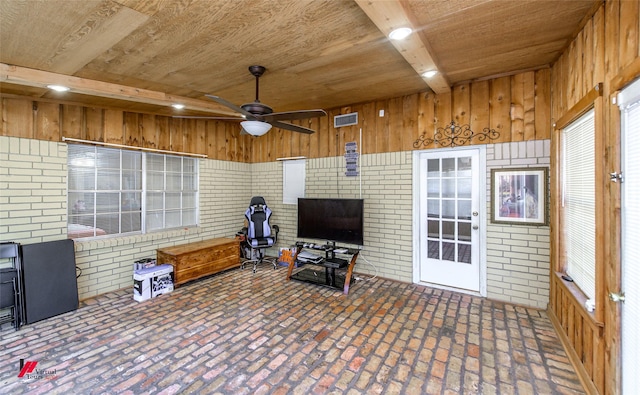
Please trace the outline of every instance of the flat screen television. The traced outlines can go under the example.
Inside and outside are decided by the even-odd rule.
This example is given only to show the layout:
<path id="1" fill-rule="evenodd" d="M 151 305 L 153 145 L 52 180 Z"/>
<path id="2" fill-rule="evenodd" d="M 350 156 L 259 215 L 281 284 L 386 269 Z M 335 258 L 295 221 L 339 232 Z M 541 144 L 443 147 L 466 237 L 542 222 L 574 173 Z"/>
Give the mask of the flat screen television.
<path id="1" fill-rule="evenodd" d="M 315 198 L 298 198 L 298 213 L 297 238 L 319 239 L 357 245 L 363 245 L 363 217 L 364 199 Z"/>

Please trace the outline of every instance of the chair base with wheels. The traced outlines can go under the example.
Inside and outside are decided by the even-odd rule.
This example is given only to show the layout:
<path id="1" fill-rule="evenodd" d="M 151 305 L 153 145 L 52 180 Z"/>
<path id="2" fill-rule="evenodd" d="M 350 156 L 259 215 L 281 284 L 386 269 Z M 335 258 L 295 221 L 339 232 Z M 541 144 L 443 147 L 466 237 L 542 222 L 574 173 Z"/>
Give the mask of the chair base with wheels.
<path id="1" fill-rule="evenodd" d="M 243 243 L 242 248 L 242 252 L 241 269 L 244 269 L 245 264 L 253 264 L 253 273 L 257 273 L 257 267 L 264 262 L 272 263 L 274 271 L 277 267 L 277 257 L 270 257 L 265 255 L 265 250 L 261 248 L 253 248 L 247 243 Z"/>
<path id="2" fill-rule="evenodd" d="M 247 221 L 248 225 L 242 229 L 244 240 L 242 244 L 242 250 L 244 258 L 241 264 L 242 269 L 246 263 L 253 263 L 253 273 L 257 272 L 257 266 L 263 262 L 267 261 L 272 263 L 275 271 L 277 258 L 266 257 L 265 253 L 265 249 L 273 246 L 277 243 L 277 235 L 280 228 L 276 225 L 271 226 L 269 222 L 272 213 L 265 201 L 263 197 L 253 197 L 248 208 L 245 213 L 245 217 Z"/>

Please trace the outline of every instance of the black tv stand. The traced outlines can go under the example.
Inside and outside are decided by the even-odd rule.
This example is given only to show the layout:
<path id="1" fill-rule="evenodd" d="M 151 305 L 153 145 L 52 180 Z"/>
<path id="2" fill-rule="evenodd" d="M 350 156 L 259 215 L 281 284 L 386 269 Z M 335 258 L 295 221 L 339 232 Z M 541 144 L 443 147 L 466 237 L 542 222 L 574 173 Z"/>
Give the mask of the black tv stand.
<path id="1" fill-rule="evenodd" d="M 299 281 L 328 287 L 336 289 L 341 289 L 345 295 L 348 293 L 353 274 L 353 269 L 360 250 L 347 249 L 347 254 L 352 256 L 350 260 L 335 257 L 335 249 L 340 249 L 335 247 L 335 244 L 325 249 L 326 257 L 324 260 L 316 265 L 312 264 L 308 267 L 304 267 L 294 273 L 295 260 L 303 248 L 299 243 L 295 257 L 289 265 L 287 276 L 287 280 L 293 279 Z M 344 277 L 336 275 L 336 269 L 347 269 Z M 322 273 L 321 267 L 324 267 L 324 273 Z"/>

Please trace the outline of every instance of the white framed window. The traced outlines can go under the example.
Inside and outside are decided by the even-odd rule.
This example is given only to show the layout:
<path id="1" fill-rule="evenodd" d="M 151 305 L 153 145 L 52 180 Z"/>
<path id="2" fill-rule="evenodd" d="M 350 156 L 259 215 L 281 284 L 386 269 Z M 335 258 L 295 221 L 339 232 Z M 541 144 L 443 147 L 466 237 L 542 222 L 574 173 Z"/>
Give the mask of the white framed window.
<path id="1" fill-rule="evenodd" d="M 591 299 L 595 298 L 596 248 L 595 230 L 596 226 L 595 187 L 595 121 L 594 110 L 592 109 L 563 129 L 561 135 L 562 202 L 561 200 L 562 213 L 561 220 L 563 224 L 563 242 L 566 259 L 566 272 L 587 297 Z"/>
<path id="2" fill-rule="evenodd" d="M 197 225 L 198 213 L 198 160 L 194 158 L 147 153 L 143 152 L 74 144 L 68 144 L 68 238 L 77 238 L 140 233 L 157 230 Z"/>
<path id="3" fill-rule="evenodd" d="M 197 160 L 193 158 L 155 154 L 146 154 L 146 195 L 145 224 L 148 231 L 194 225 L 197 223 L 197 199 L 198 189 Z"/>

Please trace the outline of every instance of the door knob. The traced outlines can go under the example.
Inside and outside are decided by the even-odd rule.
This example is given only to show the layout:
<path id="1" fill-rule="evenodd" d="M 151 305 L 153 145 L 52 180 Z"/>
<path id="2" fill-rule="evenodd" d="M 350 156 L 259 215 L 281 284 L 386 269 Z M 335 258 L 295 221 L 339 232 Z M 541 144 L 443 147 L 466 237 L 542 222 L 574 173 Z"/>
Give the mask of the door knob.
<path id="1" fill-rule="evenodd" d="M 624 292 L 619 292 L 621 293 L 609 293 L 609 299 L 614 302 L 624 302 L 625 300 L 625 296 Z"/>

